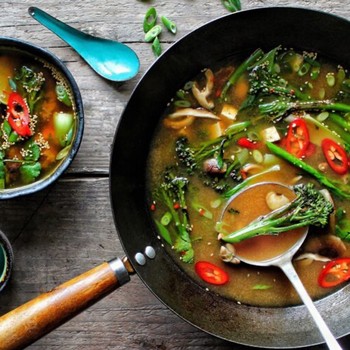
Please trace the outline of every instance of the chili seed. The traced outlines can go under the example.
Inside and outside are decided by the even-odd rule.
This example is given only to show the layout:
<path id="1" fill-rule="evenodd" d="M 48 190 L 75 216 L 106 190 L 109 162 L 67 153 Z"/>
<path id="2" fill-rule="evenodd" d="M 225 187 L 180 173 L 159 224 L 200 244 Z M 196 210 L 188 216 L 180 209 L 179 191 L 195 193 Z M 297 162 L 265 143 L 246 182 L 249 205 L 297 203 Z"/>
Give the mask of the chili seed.
<path id="1" fill-rule="evenodd" d="M 332 150 L 328 150 L 327 153 L 330 160 L 331 158 L 332 162 L 335 158 L 334 153 Z"/>

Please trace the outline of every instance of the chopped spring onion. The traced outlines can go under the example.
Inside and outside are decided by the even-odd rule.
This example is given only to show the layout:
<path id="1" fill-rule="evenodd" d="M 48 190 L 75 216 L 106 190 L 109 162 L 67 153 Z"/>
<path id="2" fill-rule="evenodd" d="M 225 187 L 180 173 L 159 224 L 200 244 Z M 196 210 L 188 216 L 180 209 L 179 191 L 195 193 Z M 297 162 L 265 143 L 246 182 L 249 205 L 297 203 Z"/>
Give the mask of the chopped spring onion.
<path id="1" fill-rule="evenodd" d="M 64 158 L 68 155 L 71 148 L 71 147 L 72 146 L 68 145 L 62 149 L 56 156 L 56 160 L 60 160 Z"/>
<path id="2" fill-rule="evenodd" d="M 57 97 L 58 100 L 63 103 L 67 106 L 69 107 L 72 106 L 72 102 L 68 92 L 64 85 L 60 84 L 57 84 L 55 90 Z"/>
<path id="3" fill-rule="evenodd" d="M 174 244 L 172 242 L 172 241 L 170 233 L 168 229 L 157 220 L 155 220 L 156 225 L 158 229 L 158 231 L 162 238 L 170 245 Z"/>
<path id="4" fill-rule="evenodd" d="M 222 0 L 222 2 L 225 8 L 230 11 L 233 12 L 235 12 L 241 10 L 241 5 L 240 0 Z"/>
<path id="5" fill-rule="evenodd" d="M 324 112 L 319 113 L 316 117 L 317 120 L 321 122 L 325 121 L 329 116 L 329 112 L 326 111 Z"/>
<path id="6" fill-rule="evenodd" d="M 150 42 L 154 40 L 162 31 L 162 27 L 160 25 L 156 25 L 150 29 L 145 35 L 145 40 L 146 42 Z"/>
<path id="7" fill-rule="evenodd" d="M 341 67 L 340 67 L 337 73 L 337 81 L 340 83 L 342 83 L 344 80 L 346 76 L 345 70 Z"/>
<path id="8" fill-rule="evenodd" d="M 184 86 L 184 90 L 191 90 L 194 83 L 193 81 L 188 81 Z"/>
<path id="9" fill-rule="evenodd" d="M 173 34 L 175 35 L 177 31 L 177 28 L 175 23 L 167 18 L 168 17 L 162 16 L 161 18 L 162 22 L 167 29 Z"/>
<path id="10" fill-rule="evenodd" d="M 214 209 L 218 208 L 221 204 L 222 202 L 223 201 L 219 198 L 214 200 L 213 199 L 210 203 L 210 206 Z"/>
<path id="11" fill-rule="evenodd" d="M 174 105 L 178 107 L 182 107 L 187 108 L 185 107 L 190 107 L 191 105 L 190 101 L 184 100 L 178 100 L 174 102 Z"/>
<path id="12" fill-rule="evenodd" d="M 326 76 L 327 85 L 331 87 L 333 87 L 335 84 L 335 78 L 334 73 L 327 73 Z"/>
<path id="13" fill-rule="evenodd" d="M 262 163 L 264 160 L 264 158 L 262 154 L 259 150 L 253 150 L 252 153 L 254 160 L 258 163 Z"/>
<path id="14" fill-rule="evenodd" d="M 166 212 L 162 217 L 160 222 L 163 226 L 167 226 L 171 221 L 172 220 L 172 216 L 170 212 Z"/>
<path id="15" fill-rule="evenodd" d="M 252 289 L 255 290 L 266 290 L 272 288 L 272 286 L 263 284 L 256 284 L 258 285 L 254 285 Z"/>
<path id="16" fill-rule="evenodd" d="M 143 27 L 144 32 L 146 33 L 156 25 L 157 17 L 157 13 L 155 8 L 153 7 L 152 7 L 147 10 L 147 11 L 144 18 Z"/>
<path id="17" fill-rule="evenodd" d="M 316 80 L 318 78 L 320 71 L 320 67 L 316 66 L 314 67 L 312 67 L 311 71 L 310 76 L 312 80 Z"/>
<path id="18" fill-rule="evenodd" d="M 199 214 L 199 215 L 204 217 L 208 219 L 212 219 L 213 218 L 213 214 L 207 209 L 201 205 L 199 204 L 193 203 L 192 206 Z"/>
<path id="19" fill-rule="evenodd" d="M 320 99 L 324 99 L 325 97 L 325 89 L 324 88 L 320 88 L 319 91 L 319 97 Z"/>
<path id="20" fill-rule="evenodd" d="M 300 67 L 298 71 L 298 75 L 301 76 L 302 76 L 306 75 L 309 71 L 311 67 L 310 63 L 306 62 L 304 62 Z"/>
<path id="21" fill-rule="evenodd" d="M 268 153 L 267 152 L 264 156 L 263 164 L 266 165 L 270 165 L 277 164 L 279 159 L 275 155 Z"/>
<path id="22" fill-rule="evenodd" d="M 162 51 L 162 50 L 160 42 L 158 36 L 154 38 L 152 45 L 152 50 L 155 55 L 155 56 L 159 57 Z"/>

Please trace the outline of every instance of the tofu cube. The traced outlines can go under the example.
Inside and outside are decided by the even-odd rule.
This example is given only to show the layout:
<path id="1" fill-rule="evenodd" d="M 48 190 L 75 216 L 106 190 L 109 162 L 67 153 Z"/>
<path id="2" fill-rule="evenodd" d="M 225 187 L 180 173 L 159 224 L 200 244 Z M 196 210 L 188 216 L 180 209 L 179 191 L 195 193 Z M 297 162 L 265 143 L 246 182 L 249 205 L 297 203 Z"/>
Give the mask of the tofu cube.
<path id="1" fill-rule="evenodd" d="M 272 126 L 261 131 L 261 136 L 264 141 L 273 142 L 279 141 L 281 138 L 277 129 L 275 126 Z"/>
<path id="2" fill-rule="evenodd" d="M 238 110 L 233 105 L 225 103 L 222 108 L 220 115 L 220 117 L 229 120 L 227 121 L 232 121 L 236 120 L 236 118 Z"/>

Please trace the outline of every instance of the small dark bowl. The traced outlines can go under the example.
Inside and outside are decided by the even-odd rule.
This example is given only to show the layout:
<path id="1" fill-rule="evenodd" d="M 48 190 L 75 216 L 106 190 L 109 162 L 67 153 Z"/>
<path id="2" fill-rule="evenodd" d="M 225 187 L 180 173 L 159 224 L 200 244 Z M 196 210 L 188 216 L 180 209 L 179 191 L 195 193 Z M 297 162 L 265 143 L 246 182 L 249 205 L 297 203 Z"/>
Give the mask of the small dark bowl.
<path id="1" fill-rule="evenodd" d="M 2 231 L 0 231 L 0 292 L 2 291 L 8 282 L 10 278 L 13 265 L 14 258 L 13 251 L 11 245 L 9 241 Z"/>
<path id="2" fill-rule="evenodd" d="M 61 162 L 59 166 L 48 176 L 37 180 L 32 183 L 18 187 L 0 190 L 0 200 L 7 199 L 30 194 L 41 190 L 52 184 L 55 181 L 63 174 L 73 160 L 79 148 L 83 136 L 84 120 L 83 105 L 81 95 L 78 86 L 70 72 L 60 59 L 50 52 L 42 48 L 27 42 L 11 38 L 2 37 L 0 40 L 0 50 L 11 50 L 18 51 L 19 54 L 27 56 L 32 59 L 36 58 L 43 62 L 47 63 L 63 76 L 70 88 L 72 95 L 73 102 L 75 106 L 76 122 L 75 134 L 69 152 Z"/>

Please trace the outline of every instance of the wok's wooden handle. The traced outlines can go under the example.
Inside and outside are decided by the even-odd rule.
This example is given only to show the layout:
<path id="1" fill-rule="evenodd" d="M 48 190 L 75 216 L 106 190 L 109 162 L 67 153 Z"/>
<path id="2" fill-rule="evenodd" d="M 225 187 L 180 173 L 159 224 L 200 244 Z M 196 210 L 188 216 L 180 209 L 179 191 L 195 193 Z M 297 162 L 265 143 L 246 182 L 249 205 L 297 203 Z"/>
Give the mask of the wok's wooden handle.
<path id="1" fill-rule="evenodd" d="M 108 263 L 106 262 L 79 276 L 30 301 L 14 310 L 6 314 L 0 318 L 0 350 L 22 349 L 40 338 L 76 315 L 120 286 L 130 280 L 129 273 L 133 272 L 130 263 L 126 260 L 115 259 Z"/>

